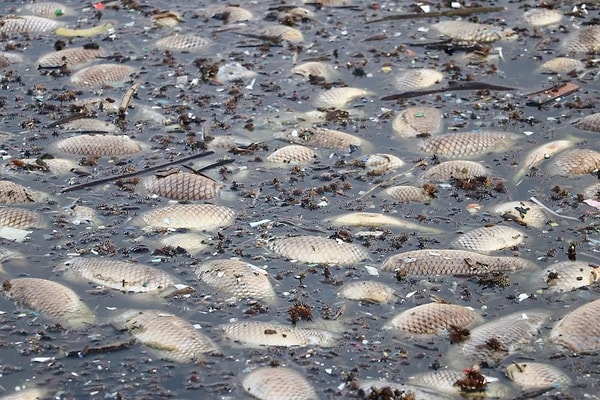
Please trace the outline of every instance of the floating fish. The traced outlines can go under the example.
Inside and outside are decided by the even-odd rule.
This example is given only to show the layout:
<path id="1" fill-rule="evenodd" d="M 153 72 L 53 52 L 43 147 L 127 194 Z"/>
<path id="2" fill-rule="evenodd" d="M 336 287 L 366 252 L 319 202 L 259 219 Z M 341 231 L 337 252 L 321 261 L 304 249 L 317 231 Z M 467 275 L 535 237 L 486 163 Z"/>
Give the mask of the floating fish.
<path id="1" fill-rule="evenodd" d="M 600 280 L 600 268 L 586 262 L 578 261 L 563 261 L 547 266 L 542 270 L 533 274 L 532 279 L 535 286 L 540 288 L 543 284 L 547 285 L 547 290 L 553 292 L 566 292 L 588 286 Z"/>
<path id="2" fill-rule="evenodd" d="M 538 69 L 541 73 L 567 73 L 573 71 L 580 71 L 585 69 L 585 63 L 579 60 L 571 58 L 565 57 L 557 57 L 543 63 Z"/>
<path id="3" fill-rule="evenodd" d="M 131 75 L 135 73 L 138 70 L 134 67 L 122 64 L 99 64 L 83 68 L 71 76 L 71 83 L 76 86 L 83 87 L 89 87 L 118 86 L 131 79 Z"/>
<path id="4" fill-rule="evenodd" d="M 210 237 L 193 232 L 189 232 L 185 233 L 171 233 L 160 238 L 157 243 L 160 246 L 169 246 L 175 248 L 180 247 L 186 250 L 190 254 L 194 255 L 209 247 Z"/>
<path id="5" fill-rule="evenodd" d="M 501 216 L 507 220 L 513 220 L 522 225 L 531 226 L 538 228 L 542 228 L 546 223 L 548 219 L 542 207 L 535 203 L 530 201 L 513 201 L 502 203 L 494 206 L 489 210 L 493 213 Z"/>
<path id="6" fill-rule="evenodd" d="M 476 156 L 480 156 L 492 152 L 501 152 L 510 148 L 513 144 L 515 140 L 515 135 L 510 133 L 504 132 L 482 131 L 484 132 L 467 132 L 446 134 L 427 139 L 421 143 L 419 147 L 420 151 L 443 158 L 468 158 Z"/>
<path id="7" fill-rule="evenodd" d="M 375 227 L 393 227 L 431 233 L 441 233 L 441 230 L 401 218 L 394 217 L 390 215 L 379 213 L 354 212 L 352 213 L 343 214 L 327 219 L 328 222 L 336 226 L 352 226 Z"/>
<path id="8" fill-rule="evenodd" d="M 209 40 L 202 37 L 191 34 L 177 34 L 164 37 L 154 43 L 154 47 L 160 51 L 183 52 L 193 53 L 202 51 L 210 47 L 211 43 Z"/>
<path id="9" fill-rule="evenodd" d="M 45 227 L 45 223 L 43 217 L 37 212 L 26 209 L 14 207 L 0 207 L 0 226 L 6 226 L 19 229 L 41 228 Z"/>
<path id="10" fill-rule="evenodd" d="M 566 347 L 570 350 L 577 353 L 592 353 L 600 350 L 600 320 L 600 298 L 578 307 L 567 314 L 554 325 L 549 336 L 549 340 Z"/>
<path id="11" fill-rule="evenodd" d="M 441 82 L 444 77 L 443 73 L 433 69 L 421 68 L 416 68 L 412 69 L 406 69 L 401 71 L 394 77 L 393 82 L 395 88 L 399 90 L 407 91 L 427 88 Z"/>
<path id="12" fill-rule="evenodd" d="M 57 2 L 45 1 L 41 1 L 43 2 L 32 3 L 24 5 L 23 9 L 32 14 L 38 16 L 46 18 L 59 18 L 65 16 L 74 16 L 77 14 L 74 9 L 63 4 Z"/>
<path id="13" fill-rule="evenodd" d="M 384 283 L 375 281 L 351 281 L 343 285 L 338 295 L 346 299 L 350 300 L 377 303 L 388 303 L 394 299 L 394 289 Z"/>
<path id="14" fill-rule="evenodd" d="M 364 260 L 370 257 L 369 252 L 363 247 L 359 245 L 326 238 L 317 236 L 295 236 L 291 237 L 286 237 L 274 238 L 269 241 L 268 246 L 270 250 L 286 258 L 300 261 L 306 263 L 333 264 L 353 264 Z"/>
<path id="15" fill-rule="evenodd" d="M 317 156 L 315 151 L 309 147 L 298 145 L 288 145 L 276 150 L 264 159 L 268 162 L 288 164 L 304 164 L 314 161 Z"/>
<path id="16" fill-rule="evenodd" d="M 262 367 L 254 370 L 242 378 L 242 385 L 247 394 L 261 400 L 270 400 L 274 399 L 283 400 L 314 400 L 319 398 L 314 388 L 306 378 L 300 373 L 293 369 L 285 367 Z"/>
<path id="17" fill-rule="evenodd" d="M 176 204 L 150 210 L 142 214 L 138 219 L 138 223 L 143 226 L 150 229 L 187 229 L 201 231 L 214 231 L 233 223 L 235 215 L 235 211 L 227 207 L 209 204 Z"/>
<path id="18" fill-rule="evenodd" d="M 30 388 L 26 389 L 22 389 L 11 394 L 0 397 L 1 400 L 38 400 L 47 397 L 49 393 L 47 389 L 39 388 Z"/>
<path id="19" fill-rule="evenodd" d="M 338 74 L 332 65 L 322 62 L 314 61 L 312 62 L 307 62 L 296 66 L 291 69 L 291 73 L 304 76 L 306 78 L 315 77 L 319 77 L 324 79 L 328 81 L 332 80 Z"/>
<path id="20" fill-rule="evenodd" d="M 50 149 L 60 152 L 78 155 L 97 156 L 122 156 L 140 153 L 143 149 L 141 142 L 136 141 L 125 135 L 95 135 L 84 134 L 60 140 L 52 145 Z"/>
<path id="21" fill-rule="evenodd" d="M 217 82 L 223 84 L 233 82 L 245 82 L 258 76 L 258 73 L 249 69 L 241 64 L 237 62 L 229 62 L 219 67 L 215 77 Z"/>
<path id="22" fill-rule="evenodd" d="M 328 109 L 329 108 L 343 109 L 354 100 L 365 97 L 373 96 L 375 92 L 363 89 L 351 87 L 340 87 L 326 90 L 318 95 L 313 104 L 318 108 Z"/>
<path id="23" fill-rule="evenodd" d="M 543 388 L 566 388 L 572 385 L 572 381 L 570 377 L 558 368 L 550 364 L 531 362 L 527 362 L 519 363 L 515 362 L 504 369 L 507 376 L 524 389 Z"/>
<path id="24" fill-rule="evenodd" d="M 434 303 L 429 303 L 410 308 L 404 311 L 392 318 L 385 326 L 389 329 L 393 329 L 400 332 L 405 335 L 437 335 L 445 331 L 468 328 L 481 321 L 481 317 L 476 314 L 472 308 L 452 304 Z"/>
<path id="25" fill-rule="evenodd" d="M 292 43 L 299 43 L 304 41 L 304 37 L 302 31 L 295 28 L 283 25 L 271 25 L 261 30 L 259 34 L 269 37 L 274 37 Z"/>
<path id="26" fill-rule="evenodd" d="M 566 140 L 560 140 L 548 142 L 541 145 L 530 151 L 526 156 L 521 164 L 523 165 L 515 175 L 513 180 L 516 185 L 520 184 L 523 176 L 533 168 L 537 168 L 544 160 L 550 158 L 555 154 L 574 145 L 574 140 Z"/>
<path id="27" fill-rule="evenodd" d="M 130 310 L 114 319 L 113 323 L 119 328 L 127 330 L 140 342 L 159 354 L 163 358 L 184 363 L 203 361 L 206 353 L 220 353 L 219 348 L 205 335 L 184 319 L 160 310 Z"/>
<path id="28" fill-rule="evenodd" d="M 570 53 L 597 53 L 600 49 L 600 26 L 596 25 L 589 25 L 579 29 L 575 29 L 568 36 L 564 38 L 561 44 L 561 48 Z"/>
<path id="29" fill-rule="evenodd" d="M 398 186 L 393 186 L 385 189 L 383 192 L 386 196 L 388 196 L 397 202 L 413 202 L 428 203 L 434 198 L 434 194 L 436 190 L 434 186 L 430 185 L 432 187 L 421 187 L 400 185 Z"/>
<path id="30" fill-rule="evenodd" d="M 393 130 L 399 137 L 406 138 L 415 137 L 421 135 L 432 135 L 438 133 L 443 127 L 442 116 L 440 110 L 434 107 L 419 106 L 417 107 L 409 107 L 397 114 L 392 123 Z"/>
<path id="31" fill-rule="evenodd" d="M 378 153 L 374 154 L 366 154 L 352 161 L 354 165 L 355 164 L 364 167 L 368 171 L 372 173 L 381 174 L 390 171 L 395 170 L 405 165 L 405 162 L 396 156 L 391 154 Z"/>
<path id="32" fill-rule="evenodd" d="M 499 257 L 484 255 L 479 253 L 463 250 L 433 249 L 426 249 L 403 252 L 389 257 L 383 262 L 380 270 L 391 272 L 396 271 L 410 276 L 417 275 L 476 275 L 499 271 L 513 271 L 528 268 L 536 268 L 535 263 L 527 259 L 515 257 Z"/>
<path id="33" fill-rule="evenodd" d="M 456 41 L 465 42 L 490 43 L 500 40 L 512 34 L 513 32 L 509 30 L 503 30 L 493 25 L 476 23 L 460 20 L 454 20 L 450 21 L 443 21 L 432 25 L 431 27 L 439 32 L 443 35 L 448 37 Z"/>
<path id="34" fill-rule="evenodd" d="M 446 161 L 436 165 L 434 165 L 425 171 L 420 177 L 421 180 L 432 182 L 447 182 L 454 178 L 455 179 L 471 179 L 479 177 L 485 177 L 490 175 L 490 170 L 485 166 L 479 162 L 464 160 L 452 160 L 450 161 Z"/>
<path id="35" fill-rule="evenodd" d="M 550 176 L 558 175 L 570 177 L 571 176 L 583 175 L 591 173 L 600 168 L 600 152 L 590 149 L 575 148 L 563 151 L 551 159 L 546 166 L 546 173 Z"/>
<path id="36" fill-rule="evenodd" d="M 531 25 L 535 27 L 541 27 L 558 24 L 563 18 L 563 14 L 559 10 L 546 8 L 533 8 L 523 13 L 522 17 L 524 21 Z"/>
<path id="37" fill-rule="evenodd" d="M 161 175 L 160 173 L 143 178 L 140 185 L 149 193 L 175 200 L 207 200 L 216 197 L 221 186 L 221 184 L 212 179 L 199 174 L 196 174 L 174 170 L 174 173 Z"/>
<path id="38" fill-rule="evenodd" d="M 276 323 L 257 321 L 237 321 L 219 326 L 226 338 L 247 347 L 255 348 L 268 346 L 289 347 L 303 347 L 308 346 L 331 347 L 336 346 L 338 335 L 332 332 L 315 328 L 305 328 L 286 326 Z"/>
<path id="39" fill-rule="evenodd" d="M 482 396 L 489 399 L 500 398 L 508 398 L 511 393 L 509 388 L 500 382 L 495 382 L 490 379 L 486 379 L 485 391 L 461 391 L 460 385 L 456 385 L 457 381 L 465 379 L 465 371 L 446 369 L 439 369 L 439 370 L 424 372 L 411 377 L 408 381 L 411 385 L 424 386 L 422 387 L 434 388 L 439 391 L 449 395 L 462 395 L 468 397 L 473 396 L 477 397 Z"/>
<path id="40" fill-rule="evenodd" d="M 105 49 L 89 49 L 82 47 L 77 47 L 75 48 L 70 48 L 46 54 L 38 59 L 37 62 L 38 66 L 44 68 L 55 68 L 65 66 L 69 68 L 76 68 L 101 58 L 107 57 L 109 54 Z"/>
<path id="41" fill-rule="evenodd" d="M 518 246 L 523 241 L 525 236 L 523 232 L 510 226 L 504 225 L 495 225 L 488 227 L 483 227 L 472 230 L 462 235 L 450 243 L 450 247 L 460 249 L 474 251 L 487 254 L 495 251 Z"/>
<path id="42" fill-rule="evenodd" d="M 94 318 L 92 311 L 80 300 L 79 296 L 74 291 L 63 285 L 49 280 L 36 278 L 16 278 L 3 281 L 3 291 L 5 296 L 19 304 L 39 313 L 45 317 L 67 326 L 75 327 L 79 327 L 86 323 L 92 323 Z"/>
<path id="43" fill-rule="evenodd" d="M 448 396 L 434 388 L 425 388 L 425 387 L 408 384 L 376 380 L 361 380 L 359 385 L 360 391 L 364 392 L 364 398 L 369 398 L 374 389 L 376 394 L 388 387 L 392 393 L 397 392 L 398 398 L 403 399 L 434 400 L 448 400 L 456 398 L 452 396 Z"/>
<path id="44" fill-rule="evenodd" d="M 207 9 L 207 15 L 211 18 L 213 18 L 225 21 L 227 23 L 231 23 L 248 21 L 255 20 L 256 16 L 249 10 L 238 6 L 212 6 Z"/>
<path id="45" fill-rule="evenodd" d="M 4 180 L 0 180 L 0 203 L 29 203 L 38 201 L 41 199 L 41 195 L 36 192 L 25 187 L 21 185 L 10 181 Z"/>
<path id="46" fill-rule="evenodd" d="M 51 32 L 65 24 L 51 19 L 35 16 L 27 16 L 8 15 L 0 19 L 0 34 L 9 36 L 19 34 L 27 34 L 32 33 L 34 34 L 47 33 Z"/>
<path id="47" fill-rule="evenodd" d="M 117 133 L 121 130 L 117 126 L 109 122 L 91 118 L 81 118 L 58 125 L 66 131 L 74 131 L 79 133 L 94 134 L 101 133 L 99 134 Z"/>
<path id="48" fill-rule="evenodd" d="M 585 131 L 596 132 L 600 132 L 600 113 L 595 113 L 584 117 L 578 120 L 573 123 L 574 126 Z"/>
<path id="49" fill-rule="evenodd" d="M 276 139 L 285 140 L 293 143 L 329 149 L 336 149 L 344 151 L 353 151 L 363 144 L 363 140 L 356 136 L 344 132 L 316 127 L 311 128 L 295 128 L 276 133 L 274 136 Z"/>

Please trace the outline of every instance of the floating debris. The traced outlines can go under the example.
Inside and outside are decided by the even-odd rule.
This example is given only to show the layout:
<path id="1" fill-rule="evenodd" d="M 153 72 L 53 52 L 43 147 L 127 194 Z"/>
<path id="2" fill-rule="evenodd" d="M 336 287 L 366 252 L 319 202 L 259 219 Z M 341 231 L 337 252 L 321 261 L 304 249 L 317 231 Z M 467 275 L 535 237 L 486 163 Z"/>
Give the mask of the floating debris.
<path id="1" fill-rule="evenodd" d="M 457 305 L 440 303 L 429 303 L 410 308 L 392 318 L 385 326 L 389 329 L 393 329 L 405 335 L 440 335 L 443 331 L 460 330 L 468 328 L 481 321 L 481 317 L 476 314 L 472 308 Z"/>
<path id="2" fill-rule="evenodd" d="M 525 389 L 554 387 L 552 388 L 566 388 L 572 385 L 572 379 L 558 368 L 550 364 L 530 362 L 519 363 L 515 362 L 505 369 L 506 374 L 509 378 L 520 386 Z"/>
<path id="3" fill-rule="evenodd" d="M 235 211 L 227 207 L 210 204 L 175 204 L 168 206 L 162 207 L 150 210 L 142 214 L 137 220 L 139 224 L 149 229 L 187 229 L 201 231 L 214 231 L 233 223 L 235 215 Z"/>
<path id="4" fill-rule="evenodd" d="M 600 343 L 597 339 L 600 335 L 600 298 L 578 307 L 567 314 L 554 325 L 549 336 L 549 340 L 555 343 L 565 346 L 570 350 L 577 353 L 590 353 L 600 351 Z"/>
<path id="5" fill-rule="evenodd" d="M 312 328 L 304 328 L 285 326 L 277 323 L 257 321 L 240 321 L 221 325 L 220 327 L 226 338 L 243 346 L 252 348 L 269 346 L 290 347 L 318 346 L 321 347 L 332 347 L 336 345 L 338 335 L 332 332 L 320 329 Z"/>
<path id="6" fill-rule="evenodd" d="M 122 64 L 101 64 L 83 68 L 71 76 L 71 83 L 76 86 L 83 87 L 88 87 L 119 86 L 128 81 L 137 70 L 135 67 Z"/>
<path id="7" fill-rule="evenodd" d="M 310 400 L 319 398 L 314 388 L 306 378 L 300 373 L 293 369 L 285 367 L 262 367 L 254 370 L 242 378 L 242 385 L 245 391 L 252 396 L 258 399 L 265 400 L 277 399 L 284 400 Z"/>
<path id="8" fill-rule="evenodd" d="M 424 400 L 449 400 L 455 398 L 451 396 L 447 396 L 443 393 L 433 388 L 426 388 L 421 386 L 377 380 L 360 380 L 359 392 L 363 392 L 363 398 L 386 399 L 415 400 L 413 399 Z"/>
<path id="9" fill-rule="evenodd" d="M 306 263 L 333 264 L 353 264 L 370 258 L 369 252 L 361 246 L 356 244 L 344 242 L 339 240 L 316 236 L 294 236 L 285 238 L 273 238 L 267 243 L 270 250 L 286 258 Z"/>
<path id="10" fill-rule="evenodd" d="M 390 303 L 394 298 L 394 289 L 384 283 L 375 281 L 353 281 L 345 284 L 340 290 L 338 295 L 346 299 L 350 300 L 377 303 Z"/>
<path id="11" fill-rule="evenodd" d="M 458 249 L 468 250 L 486 254 L 499 250 L 516 247 L 523 241 L 525 236 L 523 232 L 518 229 L 505 225 L 495 225 L 488 227 L 483 227 L 472 230 L 462 235 L 450 243 L 450 247 Z"/>
<path id="12" fill-rule="evenodd" d="M 60 36 L 71 38 L 78 37 L 88 37 L 100 35 L 107 33 L 115 27 L 112 22 L 108 22 L 91 28 L 83 29 L 73 29 L 62 27 L 58 27 L 54 32 L 55 35 Z"/>

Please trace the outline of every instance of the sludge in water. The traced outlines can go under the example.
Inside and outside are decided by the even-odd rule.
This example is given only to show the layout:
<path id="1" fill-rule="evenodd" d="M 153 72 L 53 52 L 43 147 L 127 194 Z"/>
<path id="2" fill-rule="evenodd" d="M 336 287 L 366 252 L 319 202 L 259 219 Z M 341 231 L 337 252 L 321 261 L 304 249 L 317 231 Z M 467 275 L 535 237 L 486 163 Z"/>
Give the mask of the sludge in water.
<path id="1" fill-rule="evenodd" d="M 285 367 L 262 367 L 254 370 L 245 376 L 242 380 L 242 384 L 246 393 L 260 400 L 270 400 L 274 399 L 283 400 L 313 400 L 319 398 L 313 387 L 305 377 L 297 371 L 293 369 Z"/>
<path id="2" fill-rule="evenodd" d="M 269 241 L 268 246 L 270 250 L 286 258 L 306 263 L 335 264 L 353 264 L 369 258 L 369 254 L 367 250 L 361 246 L 356 244 L 343 242 L 333 239 L 316 236 L 308 236 L 307 235 L 282 238 L 274 238 Z"/>

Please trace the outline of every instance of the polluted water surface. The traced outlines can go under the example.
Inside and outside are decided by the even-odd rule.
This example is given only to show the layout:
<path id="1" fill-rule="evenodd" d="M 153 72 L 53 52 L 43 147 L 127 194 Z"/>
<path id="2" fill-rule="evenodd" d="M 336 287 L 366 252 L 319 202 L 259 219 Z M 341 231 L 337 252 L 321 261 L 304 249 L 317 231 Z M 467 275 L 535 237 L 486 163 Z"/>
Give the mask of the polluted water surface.
<path id="1" fill-rule="evenodd" d="M 599 4 L 564 1 L 547 3 L 497 1 L 490 7 L 458 2 L 354 1 L 154 2 L 66 0 L 62 2 L 11 1 L 0 4 L 0 164 L 0 258 L 2 263 L 0 397 L 71 399 L 156 398 L 197 399 L 461 398 L 470 394 L 484 398 L 598 398 L 598 330 L 586 321 L 597 321 L 600 260 L 597 121 L 599 32 L 597 25 Z"/>

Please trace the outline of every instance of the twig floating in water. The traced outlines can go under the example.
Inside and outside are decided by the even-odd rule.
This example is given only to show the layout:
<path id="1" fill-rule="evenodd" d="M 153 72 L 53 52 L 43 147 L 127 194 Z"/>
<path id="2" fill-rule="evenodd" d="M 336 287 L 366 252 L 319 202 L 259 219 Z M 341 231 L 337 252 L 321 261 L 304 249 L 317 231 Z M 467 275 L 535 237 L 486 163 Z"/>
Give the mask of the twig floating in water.
<path id="1" fill-rule="evenodd" d="M 128 341 L 112 344 L 99 347 L 90 347 L 87 345 L 80 351 L 77 350 L 69 351 L 66 356 L 69 357 L 77 357 L 81 358 L 89 354 L 98 354 L 109 353 L 130 348 L 136 343 L 136 339 L 132 339 Z"/>
<path id="2" fill-rule="evenodd" d="M 124 119 L 126 111 L 129 106 L 131 99 L 133 96 L 137 91 L 140 86 L 140 82 L 135 82 L 129 89 L 125 94 L 123 97 L 119 107 L 119 119 Z"/>
<path id="3" fill-rule="evenodd" d="M 469 8 L 454 9 L 443 11 L 429 12 L 413 14 L 390 15 L 380 19 L 368 21 L 365 24 L 369 24 L 392 20 L 415 19 L 435 17 L 446 16 L 465 16 L 482 13 L 507 11 L 507 7 L 473 7 Z"/>

